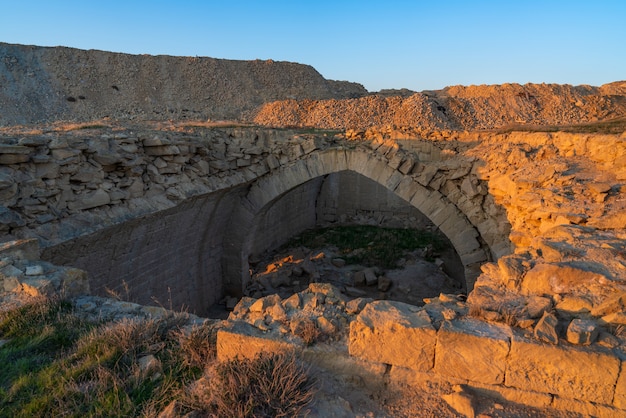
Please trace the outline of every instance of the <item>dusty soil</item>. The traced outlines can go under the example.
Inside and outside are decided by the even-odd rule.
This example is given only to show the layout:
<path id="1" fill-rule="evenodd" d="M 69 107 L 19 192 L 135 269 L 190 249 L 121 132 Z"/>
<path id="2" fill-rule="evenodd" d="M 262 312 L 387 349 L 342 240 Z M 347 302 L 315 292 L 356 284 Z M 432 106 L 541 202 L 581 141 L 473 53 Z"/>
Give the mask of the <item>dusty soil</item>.
<path id="1" fill-rule="evenodd" d="M 367 382 L 342 379 L 342 377 L 329 374 L 318 375 L 319 392 L 310 408 L 310 417 L 355 417 L 372 418 L 376 417 L 411 418 L 415 417 L 432 418 L 460 418 L 466 415 L 455 411 L 441 396 L 454 390 L 448 385 L 442 385 L 431 382 L 424 382 L 419 385 L 385 384 L 377 386 Z M 583 415 L 551 409 L 538 409 L 504 401 L 500 401 L 473 393 L 468 393 L 476 417 L 487 418 L 577 418 Z"/>

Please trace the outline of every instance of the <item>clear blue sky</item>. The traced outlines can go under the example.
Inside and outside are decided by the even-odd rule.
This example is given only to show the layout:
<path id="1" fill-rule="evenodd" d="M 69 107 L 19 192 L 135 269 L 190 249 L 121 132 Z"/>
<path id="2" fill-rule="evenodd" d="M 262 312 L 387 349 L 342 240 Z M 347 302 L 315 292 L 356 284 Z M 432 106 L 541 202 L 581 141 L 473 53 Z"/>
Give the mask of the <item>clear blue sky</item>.
<path id="1" fill-rule="evenodd" d="M 305 1 L 291 0 L 223 1 L 97 0 L 59 1 L 0 0 L 0 42 L 50 46 L 63 46 L 140 54 L 159 54 L 237 59 L 270 59 L 310 64 L 328 79 L 356 81 L 372 91 L 388 88 L 407 88 L 418 91 L 441 88 L 448 85 L 492 84 L 537 82 L 598 85 L 626 79 L 626 0 L 542 0 L 463 1 L 409 0 Z"/>

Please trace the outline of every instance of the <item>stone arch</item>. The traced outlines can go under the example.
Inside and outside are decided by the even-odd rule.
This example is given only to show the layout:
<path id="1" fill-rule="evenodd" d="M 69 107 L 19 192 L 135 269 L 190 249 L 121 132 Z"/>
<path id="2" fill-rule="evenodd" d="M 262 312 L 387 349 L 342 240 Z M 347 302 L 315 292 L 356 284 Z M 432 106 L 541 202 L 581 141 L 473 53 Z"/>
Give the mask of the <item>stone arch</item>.
<path id="1" fill-rule="evenodd" d="M 258 217 L 267 207 L 293 189 L 315 178 L 343 171 L 354 171 L 382 185 L 419 210 L 427 217 L 448 237 L 458 254 L 464 267 L 467 290 L 471 292 L 475 280 L 480 273 L 480 265 L 491 258 L 490 243 L 483 240 L 478 230 L 463 212 L 440 192 L 421 185 L 416 179 L 389 166 L 387 162 L 373 152 L 360 149 L 328 149 L 314 152 L 304 158 L 277 169 L 251 183 L 246 194 L 241 198 L 241 202 L 234 210 L 229 229 L 229 234 L 225 237 L 223 271 L 225 292 L 239 296 L 249 279 L 248 257 L 252 240 L 250 233 Z"/>

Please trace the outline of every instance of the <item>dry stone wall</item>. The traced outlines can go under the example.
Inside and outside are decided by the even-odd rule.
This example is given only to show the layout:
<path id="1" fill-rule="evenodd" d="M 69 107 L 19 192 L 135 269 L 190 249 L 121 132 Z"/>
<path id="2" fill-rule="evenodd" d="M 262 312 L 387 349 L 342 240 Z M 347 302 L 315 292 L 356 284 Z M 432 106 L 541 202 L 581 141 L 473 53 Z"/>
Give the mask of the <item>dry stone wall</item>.
<path id="1" fill-rule="evenodd" d="M 409 150 L 403 150 L 394 141 L 378 138 L 367 142 L 252 128 L 209 129 L 190 128 L 185 132 L 104 128 L 15 135 L 5 139 L 0 150 L 3 200 L 1 226 L 7 238 L 38 237 L 45 246 L 44 257 L 90 270 L 99 281 L 93 288 L 124 293 L 124 286 L 131 286 L 131 294 L 144 295 L 142 301 L 156 297 L 161 304 L 174 298 L 176 307 L 190 302 L 191 295 L 209 293 L 220 288 L 220 276 L 228 277 L 223 287 L 237 294 L 245 284 L 248 256 L 277 244 L 276 240 L 265 241 L 274 227 L 278 231 L 272 235 L 286 239 L 293 231 L 314 225 L 317 209 L 311 197 L 320 193 L 317 185 L 297 199 L 302 210 L 292 210 L 294 200 L 280 201 L 298 186 L 330 174 L 350 170 L 383 185 L 405 202 L 419 209 L 449 236 L 466 267 L 466 277 L 477 277 L 481 262 L 510 252 L 507 223 L 494 223 L 503 233 L 489 232 L 483 242 L 479 231 L 487 225 L 487 210 L 505 215 L 479 192 L 466 202 L 458 193 L 450 197 L 464 205 L 462 209 L 445 195 L 444 181 L 449 174 L 459 191 L 465 177 L 471 177 L 472 162 L 437 162 L 437 168 L 428 168 Z M 191 290 L 174 291 L 175 285 L 185 273 L 195 285 Z M 249 223 L 241 214 L 251 207 L 256 221 Z M 287 229 L 275 223 L 290 217 L 294 220 Z M 206 304 L 213 303 L 221 292 L 204 296 Z M 253 199 L 271 197 L 258 206 Z"/>
<path id="2" fill-rule="evenodd" d="M 604 330 L 593 344 L 575 344 L 562 341 L 548 345 L 531 332 L 506 324 L 486 321 L 471 314 L 470 307 L 456 295 L 440 295 L 421 307 L 393 301 L 375 301 L 363 298 L 347 300 L 338 289 L 328 284 L 312 283 L 308 288 L 287 298 L 271 295 L 257 299 L 243 298 L 230 315 L 228 320 L 217 335 L 219 359 L 250 358 L 265 352 L 295 351 L 316 365 L 329 370 L 339 370 L 347 378 L 385 381 L 387 385 L 400 384 L 420 386 L 425 382 L 447 383 L 468 399 L 480 395 L 531 406 L 544 410 L 555 409 L 602 417 L 621 417 L 626 409 L 624 401 L 626 371 L 623 366 L 623 350 L 615 336 Z"/>
<path id="3" fill-rule="evenodd" d="M 41 240 L 46 259 L 93 269 L 94 289 L 124 292 L 125 283 L 144 301 L 156 299 L 163 304 L 209 306 L 225 292 L 239 295 L 249 279 L 249 259 L 321 219 L 324 183 L 348 170 L 386 188 L 401 201 L 419 210 L 451 240 L 465 269 L 471 304 L 489 316 L 528 321 L 529 301 L 545 296 L 560 315 L 588 315 L 618 325 L 623 311 L 599 307 L 624 291 L 624 204 L 622 185 L 625 150 L 623 139 L 612 135 L 462 133 L 446 131 L 426 135 L 417 131 L 369 130 L 335 137 L 251 128 L 224 128 L 172 127 L 161 129 L 105 127 L 95 129 L 16 133 L 4 138 L 0 151 L 0 193 L 2 197 L 0 227 L 7 239 L 36 237 Z M 182 276 L 193 288 L 177 286 Z M 290 220 L 288 227 L 281 227 L 281 220 Z"/>

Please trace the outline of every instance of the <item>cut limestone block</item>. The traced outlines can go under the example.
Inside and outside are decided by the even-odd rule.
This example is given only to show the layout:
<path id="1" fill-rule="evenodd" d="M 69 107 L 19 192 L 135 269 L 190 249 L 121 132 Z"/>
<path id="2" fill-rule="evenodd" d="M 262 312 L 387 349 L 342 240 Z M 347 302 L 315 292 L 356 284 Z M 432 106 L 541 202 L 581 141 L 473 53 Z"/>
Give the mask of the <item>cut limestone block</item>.
<path id="1" fill-rule="evenodd" d="M 509 327 L 491 324 L 472 319 L 453 321 L 444 321 L 438 333 L 437 338 L 435 372 L 444 375 L 456 378 L 464 378 L 469 380 L 486 384 L 499 384 L 503 382 L 506 365 L 506 359 L 509 352 L 511 331 Z"/>
<path id="2" fill-rule="evenodd" d="M 626 361 L 622 361 L 621 367 L 621 371 L 619 376 L 615 390 L 615 394 L 613 404 L 617 407 L 626 410 Z"/>
<path id="3" fill-rule="evenodd" d="M 595 403 L 562 398 L 555 396 L 551 405 L 554 409 L 572 412 L 588 417 L 607 418 L 614 418 L 626 416 L 626 411 L 617 409 L 607 405 L 603 405 Z"/>
<path id="4" fill-rule="evenodd" d="M 400 302 L 386 301 L 376 301 L 367 305 L 350 326 L 349 354 L 370 361 L 384 363 L 407 368 L 417 371 L 427 371 L 433 368 L 436 337 L 436 332 L 427 313 L 414 306 Z"/>
<path id="5" fill-rule="evenodd" d="M 545 393 L 551 393 L 565 398 L 611 404 L 620 366 L 620 362 L 616 356 L 609 352 L 600 349 L 568 347 L 560 345 L 547 345 L 515 335 L 512 341 L 505 382 L 506 386 Z"/>
<path id="6" fill-rule="evenodd" d="M 233 322 L 228 328 L 220 329 L 217 334 L 217 358 L 220 362 L 238 358 L 243 359 L 253 359 L 263 353 L 281 353 L 295 350 L 297 346 L 278 336 L 272 338 L 272 334 L 266 334 L 249 324 L 242 322 Z"/>

